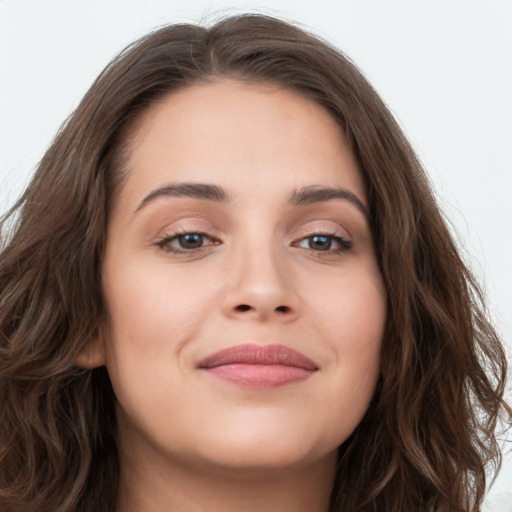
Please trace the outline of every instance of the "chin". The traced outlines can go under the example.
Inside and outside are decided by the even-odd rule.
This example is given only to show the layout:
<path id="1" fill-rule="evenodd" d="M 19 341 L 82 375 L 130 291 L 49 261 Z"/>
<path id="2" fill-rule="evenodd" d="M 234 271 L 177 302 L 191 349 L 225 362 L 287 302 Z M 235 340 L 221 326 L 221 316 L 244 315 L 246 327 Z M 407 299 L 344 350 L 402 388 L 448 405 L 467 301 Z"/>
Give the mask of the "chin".
<path id="1" fill-rule="evenodd" d="M 268 424 L 248 424 L 246 429 L 226 429 L 221 432 L 222 436 L 212 433 L 208 439 L 208 445 L 203 448 L 202 458 L 221 470 L 241 472 L 247 475 L 262 473 L 285 472 L 289 470 L 296 470 L 299 466 L 307 467 L 317 463 L 323 459 L 332 457 L 335 462 L 338 447 L 345 440 L 315 435 L 310 431 L 301 429 L 297 424 L 290 426 L 281 425 L 281 429 L 275 422 Z"/>
<path id="2" fill-rule="evenodd" d="M 238 476 L 242 479 L 260 476 L 282 475 L 288 472 L 294 472 L 299 468 L 307 468 L 318 463 L 322 460 L 331 458 L 335 463 L 337 450 L 321 454 L 316 451 L 311 452 L 305 451 L 303 446 L 278 446 L 274 445 L 265 447 L 259 446 L 237 446 L 227 447 L 221 454 L 219 450 L 205 454 L 201 465 L 214 467 L 216 472 L 230 474 Z"/>

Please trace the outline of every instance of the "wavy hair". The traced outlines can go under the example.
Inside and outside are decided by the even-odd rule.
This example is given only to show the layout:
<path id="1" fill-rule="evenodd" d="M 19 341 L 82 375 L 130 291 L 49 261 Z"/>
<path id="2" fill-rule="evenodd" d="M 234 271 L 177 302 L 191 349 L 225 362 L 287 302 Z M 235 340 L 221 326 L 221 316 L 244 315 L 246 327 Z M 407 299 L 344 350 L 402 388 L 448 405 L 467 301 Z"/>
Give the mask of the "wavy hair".
<path id="1" fill-rule="evenodd" d="M 24 194 L 3 219 L 0 266 L 0 509 L 4 512 L 50 511 L 57 512 L 112 512 L 117 505 L 119 472 L 116 438 L 115 398 L 105 367 L 89 370 L 77 367 L 76 357 L 107 321 L 100 277 L 109 211 L 125 178 L 124 165 L 129 129 L 149 105 L 168 93 L 195 84 L 227 77 L 252 83 L 270 83 L 292 90 L 324 106 L 344 130 L 366 184 L 376 251 L 388 298 L 388 314 L 382 350 L 381 375 L 372 403 L 360 425 L 339 449 L 337 472 L 331 499 L 331 511 L 358 512 L 396 511 L 445 512 L 479 511 L 486 487 L 486 470 L 499 467 L 500 451 L 494 434 L 501 414 L 512 412 L 503 400 L 506 361 L 498 336 L 488 320 L 480 289 L 464 262 L 439 210 L 422 167 L 390 112 L 351 61 L 329 44 L 291 24 L 261 14 L 228 17 L 209 27 L 182 24 L 165 26 L 140 39 L 115 58 L 100 75 L 49 147 Z"/>

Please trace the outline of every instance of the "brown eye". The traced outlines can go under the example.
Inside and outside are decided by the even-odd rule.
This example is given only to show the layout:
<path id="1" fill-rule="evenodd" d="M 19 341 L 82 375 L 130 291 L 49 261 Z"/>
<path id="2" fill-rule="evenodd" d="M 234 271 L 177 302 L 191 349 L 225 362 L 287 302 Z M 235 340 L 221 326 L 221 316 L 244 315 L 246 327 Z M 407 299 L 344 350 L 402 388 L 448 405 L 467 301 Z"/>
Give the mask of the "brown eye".
<path id="1" fill-rule="evenodd" d="M 199 233 L 186 233 L 188 234 L 181 235 L 176 238 L 176 242 L 181 249 L 195 249 L 199 248 L 203 245 L 205 236 Z"/>
<path id="2" fill-rule="evenodd" d="M 318 236 L 308 237 L 307 242 L 308 248 L 316 250 L 325 251 L 331 249 L 333 241 L 332 237 L 322 235 Z"/>

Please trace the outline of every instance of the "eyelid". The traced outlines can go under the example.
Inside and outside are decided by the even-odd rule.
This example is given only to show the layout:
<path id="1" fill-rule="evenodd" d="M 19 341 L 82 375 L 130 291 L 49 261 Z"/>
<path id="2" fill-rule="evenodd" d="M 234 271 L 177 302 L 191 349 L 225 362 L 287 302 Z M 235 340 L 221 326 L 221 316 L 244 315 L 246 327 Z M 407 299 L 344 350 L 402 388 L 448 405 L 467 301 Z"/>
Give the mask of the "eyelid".
<path id="1" fill-rule="evenodd" d="M 201 230 L 179 228 L 172 231 L 168 231 L 156 240 L 155 245 L 166 252 L 177 254 L 192 255 L 208 249 L 208 248 L 221 243 L 219 239 L 208 233 Z M 210 242 L 197 248 L 180 248 L 171 246 L 171 243 L 176 240 L 185 235 L 199 235 Z"/>
<path id="2" fill-rule="evenodd" d="M 187 255 L 198 254 L 206 251 L 214 246 L 222 244 L 222 240 L 226 234 L 218 236 L 219 229 L 214 227 L 204 219 L 194 219 L 190 222 L 175 223 L 163 228 L 158 236 L 153 240 L 151 244 L 166 252 Z M 332 255 L 350 250 L 353 245 L 353 239 L 348 229 L 332 218 L 317 218 L 307 220 L 304 224 L 297 226 L 293 238 L 289 239 L 290 246 L 298 249 L 302 249 L 322 255 Z M 310 246 L 304 246 L 307 240 L 316 237 L 328 237 L 330 241 L 327 247 L 322 248 L 322 241 L 316 246 L 316 242 L 310 242 Z M 192 240 L 177 240 L 183 235 L 199 235 L 203 238 L 195 248 Z M 225 231 L 221 228 L 220 233 Z M 192 242 L 191 246 L 187 245 Z"/>
<path id="3" fill-rule="evenodd" d="M 315 232 L 301 237 L 292 242 L 292 246 L 296 247 L 300 247 L 314 252 L 328 254 L 332 254 L 347 251 L 351 249 L 353 245 L 353 241 L 344 236 L 339 233 L 335 232 Z M 328 238 L 336 242 L 340 246 L 337 248 L 329 248 L 325 250 L 320 249 L 316 250 L 310 247 L 302 247 L 301 243 L 316 237 L 323 237 Z"/>

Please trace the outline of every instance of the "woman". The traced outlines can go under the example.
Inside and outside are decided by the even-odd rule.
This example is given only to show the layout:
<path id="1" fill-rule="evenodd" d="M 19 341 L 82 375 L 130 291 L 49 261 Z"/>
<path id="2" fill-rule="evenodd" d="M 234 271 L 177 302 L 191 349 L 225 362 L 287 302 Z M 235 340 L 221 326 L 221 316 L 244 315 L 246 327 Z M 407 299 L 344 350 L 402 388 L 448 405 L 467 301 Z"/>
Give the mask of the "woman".
<path id="1" fill-rule="evenodd" d="M 162 28 L 129 47 L 100 75 L 41 161 L 31 185 L 7 218 L 15 218 L 0 258 L 0 390 L 3 409 L 0 421 L 0 509 L 6 512 L 33 510 L 57 511 L 272 510 L 315 511 L 478 511 L 484 496 L 487 465 L 500 465 L 494 430 L 501 412 L 511 412 L 502 399 L 506 365 L 499 339 L 485 317 L 479 289 L 458 254 L 415 155 L 383 103 L 349 60 L 320 40 L 284 22 L 264 16 L 248 15 L 224 19 L 209 29 L 184 24 Z"/>

